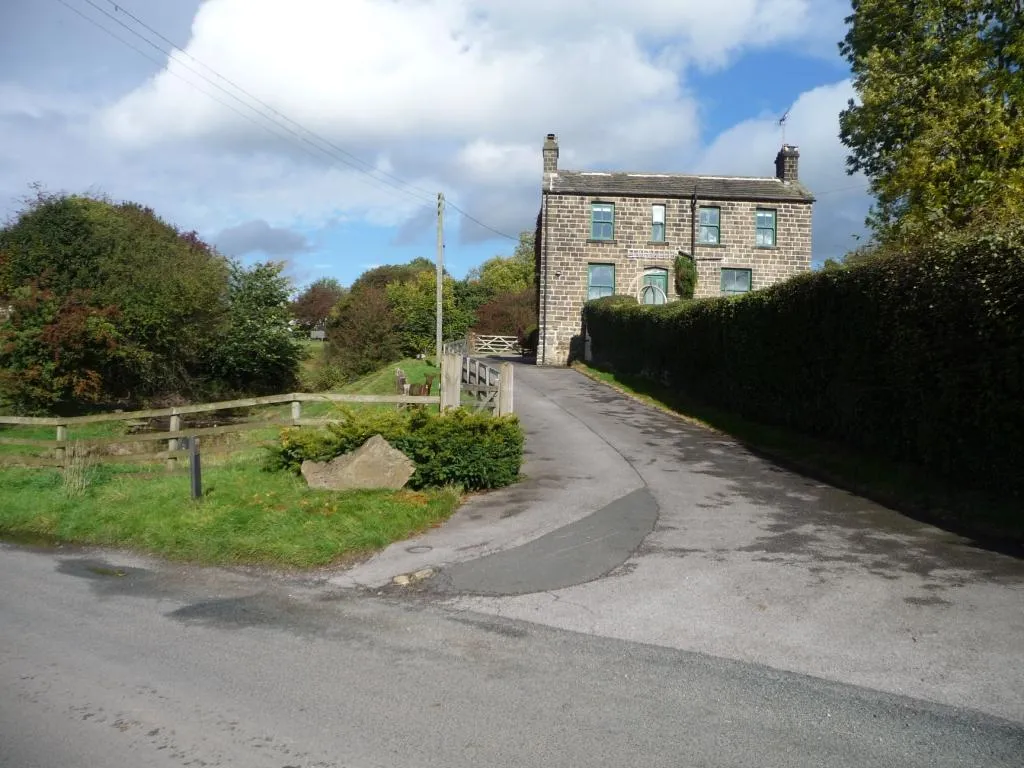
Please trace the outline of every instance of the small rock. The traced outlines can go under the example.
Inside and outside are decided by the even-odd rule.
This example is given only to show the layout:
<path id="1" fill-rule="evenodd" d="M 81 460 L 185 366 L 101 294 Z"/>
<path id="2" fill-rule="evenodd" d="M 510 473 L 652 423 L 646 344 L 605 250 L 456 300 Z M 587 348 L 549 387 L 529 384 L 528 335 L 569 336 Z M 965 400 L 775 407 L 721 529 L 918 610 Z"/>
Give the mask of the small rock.
<path id="1" fill-rule="evenodd" d="M 393 583 L 399 586 L 406 586 L 410 584 L 410 579 L 409 575 L 403 574 L 393 577 Z"/>
<path id="2" fill-rule="evenodd" d="M 421 581 L 431 577 L 434 573 L 434 570 L 431 568 L 425 568 L 427 569 L 422 569 L 412 574 L 412 579 L 416 581 Z"/>

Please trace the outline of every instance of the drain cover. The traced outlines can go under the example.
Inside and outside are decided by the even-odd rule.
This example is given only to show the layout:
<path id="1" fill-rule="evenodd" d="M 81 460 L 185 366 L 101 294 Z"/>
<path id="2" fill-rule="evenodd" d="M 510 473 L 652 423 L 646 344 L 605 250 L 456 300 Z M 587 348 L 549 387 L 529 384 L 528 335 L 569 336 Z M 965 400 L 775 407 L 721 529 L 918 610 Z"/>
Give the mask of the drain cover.
<path id="1" fill-rule="evenodd" d="M 407 548 L 407 552 L 415 554 L 419 554 L 428 552 L 432 551 L 432 547 L 425 545 L 415 545 Z"/>

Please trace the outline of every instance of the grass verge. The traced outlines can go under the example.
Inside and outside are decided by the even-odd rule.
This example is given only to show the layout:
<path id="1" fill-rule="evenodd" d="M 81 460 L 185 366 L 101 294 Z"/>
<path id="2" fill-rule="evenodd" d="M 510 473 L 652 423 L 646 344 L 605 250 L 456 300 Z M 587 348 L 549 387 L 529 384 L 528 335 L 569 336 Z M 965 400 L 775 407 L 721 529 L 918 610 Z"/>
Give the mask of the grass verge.
<path id="1" fill-rule="evenodd" d="M 989 548 L 1019 556 L 1024 555 L 1024 520 L 1018 504 L 994 494 L 965 490 L 920 469 L 866 454 L 835 443 L 799 434 L 777 427 L 754 422 L 729 412 L 693 400 L 657 383 L 641 377 L 625 375 L 577 362 L 572 365 L 579 372 L 642 402 L 696 424 L 731 436 L 753 452 L 804 475 L 815 478 L 873 500 L 916 519 L 928 522 L 973 539 Z"/>
<path id="2" fill-rule="evenodd" d="M 174 560 L 214 565 L 262 565 L 283 568 L 307 568 L 331 565 L 373 552 L 446 520 L 458 507 L 461 497 L 455 490 L 326 492 L 310 490 L 302 479 L 285 472 L 264 472 L 262 444 L 278 439 L 280 428 L 268 427 L 203 440 L 204 497 L 198 504 L 189 498 L 189 477 L 182 472 L 166 473 L 162 466 L 95 464 L 82 457 L 63 470 L 12 467 L 0 468 L 0 539 L 28 543 L 59 542 L 131 548 Z M 402 367 L 414 382 L 422 382 L 426 374 L 439 370 L 426 361 L 409 359 L 392 364 L 341 389 L 354 394 L 394 394 L 394 367 Z M 77 426 L 72 431 L 74 440 L 125 435 L 126 443 L 132 443 L 126 422 L 109 422 Z M 0 434 L 27 439 L 54 439 L 54 428 L 12 427 L 0 429 Z M 285 418 L 289 405 L 253 409 L 250 418 Z M 0 445 L 0 454 L 44 455 L 50 452 L 32 447 Z M 313 402 L 303 409 L 306 416 L 329 416 L 338 406 Z M 357 405 L 361 408 L 392 408 L 396 406 Z M 155 451 L 164 446 L 148 442 Z"/>
<path id="3" fill-rule="evenodd" d="M 330 492 L 309 490 L 302 479 L 284 472 L 265 472 L 250 458 L 241 457 L 204 469 L 204 498 L 197 503 L 190 500 L 188 475 L 158 471 L 130 471 L 105 465 L 86 468 L 85 488 L 71 493 L 61 471 L 11 468 L 3 470 L 3 489 L 0 507 L 0 538 L 30 542 L 49 541 L 132 548 L 173 560 L 218 565 L 262 565 L 286 568 L 306 568 L 324 566 L 369 553 L 442 522 L 455 511 L 461 498 L 455 490 Z"/>

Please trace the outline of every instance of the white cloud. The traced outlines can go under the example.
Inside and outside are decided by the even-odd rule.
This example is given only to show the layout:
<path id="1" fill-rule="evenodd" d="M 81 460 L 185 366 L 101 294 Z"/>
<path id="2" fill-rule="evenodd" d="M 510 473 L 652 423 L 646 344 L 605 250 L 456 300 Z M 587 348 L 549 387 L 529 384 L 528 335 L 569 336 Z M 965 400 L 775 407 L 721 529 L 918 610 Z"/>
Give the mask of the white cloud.
<path id="1" fill-rule="evenodd" d="M 117 198 L 138 199 L 184 226 L 212 234 L 253 221 L 310 232 L 344 220 L 397 228 L 396 242 L 407 242 L 433 226 L 433 192 L 444 188 L 452 201 L 499 230 L 512 233 L 531 225 L 536 214 L 542 137 L 553 130 L 561 137 L 563 167 L 687 170 L 697 157 L 712 172 L 769 173 L 778 138 L 767 118 L 738 125 L 701 150 L 699 103 L 685 81 L 690 68 L 720 68 L 745 51 L 760 48 L 818 45 L 821 34 L 833 35 L 838 0 L 720 0 L 712 7 L 694 0 L 633 0 L 629 3 L 560 0 L 206 0 L 194 17 L 187 52 L 294 120 L 369 163 L 379 172 L 376 182 L 347 166 L 343 154 L 334 162 L 276 125 L 272 135 L 188 85 L 193 82 L 244 113 L 245 108 L 188 69 L 197 68 L 230 91 L 230 85 L 183 56 L 128 93 L 113 94 L 103 109 L 78 109 L 79 100 L 0 84 L 0 119 L 13 110 L 15 131 L 0 148 L 0 168 L 6 178 L 44 181 L 75 192 L 99 185 Z M 800 97 L 790 119 L 791 140 L 801 145 L 804 176 L 817 192 L 842 173 L 841 149 L 827 124 L 842 105 L 827 88 Z M 452 212 L 450 220 L 464 239 L 490 236 Z M 409 181 L 418 189 L 399 195 L 387 173 Z M 833 167 L 820 185 L 812 170 L 827 163 Z"/>
<path id="2" fill-rule="evenodd" d="M 639 0 L 597 8 L 591 0 L 362 0 L 290 0 L 208 0 L 197 13 L 187 52 L 283 113 L 323 135 L 348 143 L 445 140 L 469 144 L 482 139 L 505 144 L 556 129 L 566 135 L 603 134 L 622 140 L 622 116 L 660 113 L 660 122 L 674 121 L 673 142 L 693 138 L 696 126 L 694 104 L 681 87 L 679 72 L 685 65 L 718 66 L 742 48 L 769 46 L 807 33 L 809 0 L 722 0 L 711 14 L 704 3 L 669 0 Z M 152 80 L 125 97 L 103 115 L 102 127 L 121 142 L 147 146 L 171 140 L 204 138 L 259 130 L 225 107 L 197 94 L 187 81 L 196 83 L 241 111 L 247 109 L 188 70 L 198 65 L 180 55 Z M 664 130 L 628 131 L 636 146 L 665 135 Z M 647 119 L 648 127 L 660 123 L 657 115 Z"/>

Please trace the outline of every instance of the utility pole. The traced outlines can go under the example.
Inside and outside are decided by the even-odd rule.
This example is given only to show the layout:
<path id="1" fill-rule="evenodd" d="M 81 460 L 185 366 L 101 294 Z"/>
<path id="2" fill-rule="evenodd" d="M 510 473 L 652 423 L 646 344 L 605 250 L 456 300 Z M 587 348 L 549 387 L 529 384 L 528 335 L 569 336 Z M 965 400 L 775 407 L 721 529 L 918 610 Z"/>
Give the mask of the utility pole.
<path id="1" fill-rule="evenodd" d="M 444 263 L 444 193 L 438 193 L 437 202 L 437 245 L 436 268 L 436 362 L 440 367 L 443 351 L 443 285 Z"/>

